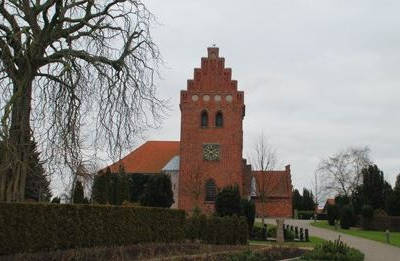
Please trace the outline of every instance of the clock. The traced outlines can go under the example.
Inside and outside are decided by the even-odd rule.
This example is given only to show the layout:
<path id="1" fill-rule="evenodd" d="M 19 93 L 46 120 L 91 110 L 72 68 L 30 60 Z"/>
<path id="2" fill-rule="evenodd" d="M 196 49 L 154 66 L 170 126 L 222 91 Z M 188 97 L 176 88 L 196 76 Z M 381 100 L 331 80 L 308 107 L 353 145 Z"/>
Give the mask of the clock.
<path id="1" fill-rule="evenodd" d="M 213 161 L 219 160 L 220 156 L 220 145 L 218 144 L 203 144 L 203 158 L 204 160 Z"/>

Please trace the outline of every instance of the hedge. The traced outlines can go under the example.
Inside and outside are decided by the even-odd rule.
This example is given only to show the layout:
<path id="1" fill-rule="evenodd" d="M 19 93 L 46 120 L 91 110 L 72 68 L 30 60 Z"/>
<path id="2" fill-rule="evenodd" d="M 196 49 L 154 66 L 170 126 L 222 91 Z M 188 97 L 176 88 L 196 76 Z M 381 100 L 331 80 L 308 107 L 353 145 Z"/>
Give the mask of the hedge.
<path id="1" fill-rule="evenodd" d="M 156 208 L 115 206 L 101 205 L 77 205 L 55 204 L 23 203 L 0 203 L 0 255 L 27 252 L 48 251 L 62 249 L 102 246 L 118 246 L 149 242 L 160 242 L 183 241 L 184 235 L 185 212 L 179 210 Z"/>
<path id="2" fill-rule="evenodd" d="M 313 218 L 314 217 L 314 213 L 316 213 L 312 210 L 299 210 L 298 213 L 298 219 L 309 220 Z"/>
<path id="3" fill-rule="evenodd" d="M 392 232 L 400 232 L 400 216 L 374 216 L 373 218 L 369 218 L 361 217 L 361 222 L 363 229 L 372 230 L 377 230 L 384 231 L 387 229 Z"/>
<path id="4" fill-rule="evenodd" d="M 199 240 L 206 243 L 211 244 L 224 244 L 228 245 L 243 244 L 247 244 L 248 234 L 248 227 L 247 222 L 245 217 L 230 216 L 226 216 L 222 217 L 214 216 L 207 217 L 203 215 L 187 218 L 185 228 L 185 234 L 187 239 L 194 240 Z"/>

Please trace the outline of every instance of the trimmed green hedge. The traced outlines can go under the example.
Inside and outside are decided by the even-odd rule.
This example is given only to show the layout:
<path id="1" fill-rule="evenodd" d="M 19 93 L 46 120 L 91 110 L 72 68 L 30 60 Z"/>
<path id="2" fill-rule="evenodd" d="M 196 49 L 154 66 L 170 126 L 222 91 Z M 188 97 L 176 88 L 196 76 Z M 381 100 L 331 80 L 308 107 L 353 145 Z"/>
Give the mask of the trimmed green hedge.
<path id="1" fill-rule="evenodd" d="M 211 244 L 224 244 L 228 245 L 243 244 L 247 244 L 248 234 L 248 227 L 247 222 L 245 217 L 230 216 L 226 216 L 222 217 L 214 216 L 207 217 L 203 215 L 187 218 L 185 228 L 185 234 L 187 239 L 194 240 L 199 240 L 206 243 Z"/>
<path id="2" fill-rule="evenodd" d="M 313 210 L 309 211 L 311 210 L 299 210 L 298 213 L 298 219 L 309 220 L 313 218 L 314 216 L 314 212 Z"/>
<path id="3" fill-rule="evenodd" d="M 21 203 L 0 203 L 0 255 L 24 252 L 33 252 L 85 247 L 106 246 L 116 246 L 134 244 L 146 242 L 163 242 L 182 241 L 184 237 L 185 211 L 159 208 L 133 207 L 128 207 L 101 205 L 77 205 L 55 204 Z"/>

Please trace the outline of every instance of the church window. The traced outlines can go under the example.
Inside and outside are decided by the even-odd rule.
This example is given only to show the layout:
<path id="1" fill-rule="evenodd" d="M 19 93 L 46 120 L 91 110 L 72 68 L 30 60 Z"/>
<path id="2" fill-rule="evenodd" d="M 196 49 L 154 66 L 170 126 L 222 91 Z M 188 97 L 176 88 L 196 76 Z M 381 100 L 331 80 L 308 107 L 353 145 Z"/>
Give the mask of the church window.
<path id="1" fill-rule="evenodd" d="M 220 111 L 218 112 L 217 113 L 215 119 L 215 126 L 218 127 L 222 127 L 223 125 L 223 115 L 221 111 Z"/>
<path id="2" fill-rule="evenodd" d="M 210 179 L 206 182 L 206 194 L 205 201 L 215 201 L 216 197 L 216 186 L 214 180 Z"/>
<path id="3" fill-rule="evenodd" d="M 208 125 L 208 115 L 207 111 L 202 111 L 201 116 L 201 127 L 207 127 Z"/>

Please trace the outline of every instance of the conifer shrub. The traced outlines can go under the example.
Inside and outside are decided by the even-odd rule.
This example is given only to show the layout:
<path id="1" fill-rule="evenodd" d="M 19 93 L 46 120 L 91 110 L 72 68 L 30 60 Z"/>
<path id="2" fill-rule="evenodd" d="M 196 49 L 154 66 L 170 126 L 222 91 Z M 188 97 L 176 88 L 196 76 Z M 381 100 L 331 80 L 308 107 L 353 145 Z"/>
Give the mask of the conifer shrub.
<path id="1" fill-rule="evenodd" d="M 340 219 L 340 224 L 341 228 L 345 229 L 349 229 L 353 221 L 354 213 L 354 211 L 351 205 L 347 205 L 343 207 Z"/>
<path id="2" fill-rule="evenodd" d="M 256 207 L 254 201 L 249 200 L 245 199 L 242 199 L 241 202 L 241 215 L 245 217 L 247 217 L 246 218 L 248 225 L 249 232 L 253 231 L 254 221 L 255 223 Z"/>
<path id="3" fill-rule="evenodd" d="M 336 221 L 339 217 L 339 211 L 337 205 L 328 205 L 327 210 L 328 221 L 329 225 L 333 226 L 335 223 L 335 219 Z"/>
<path id="4" fill-rule="evenodd" d="M 84 204 L 85 202 L 84 191 L 82 183 L 78 180 L 75 185 L 75 187 L 73 197 L 73 203 L 76 204 Z"/>
<path id="5" fill-rule="evenodd" d="M 158 208 L 109 206 L 105 205 L 80 205 L 25 203 L 0 203 L 0 255 L 29 252 L 49 251 L 75 248 L 92 247 L 119 246 L 150 242 L 181 242 L 184 238 L 184 232 L 185 216 L 184 211 Z"/>
<path id="6" fill-rule="evenodd" d="M 217 194 L 215 202 L 215 211 L 217 215 L 222 216 L 240 215 L 241 213 L 241 201 L 240 192 L 238 186 L 228 186 L 224 188 L 223 187 L 222 191 Z"/>
<path id="7" fill-rule="evenodd" d="M 141 205 L 145 206 L 158 207 L 162 207 L 169 208 L 174 202 L 173 196 L 172 185 L 170 177 L 164 174 L 157 175 L 151 176 L 146 184 L 144 189 L 143 194 L 140 199 Z"/>

